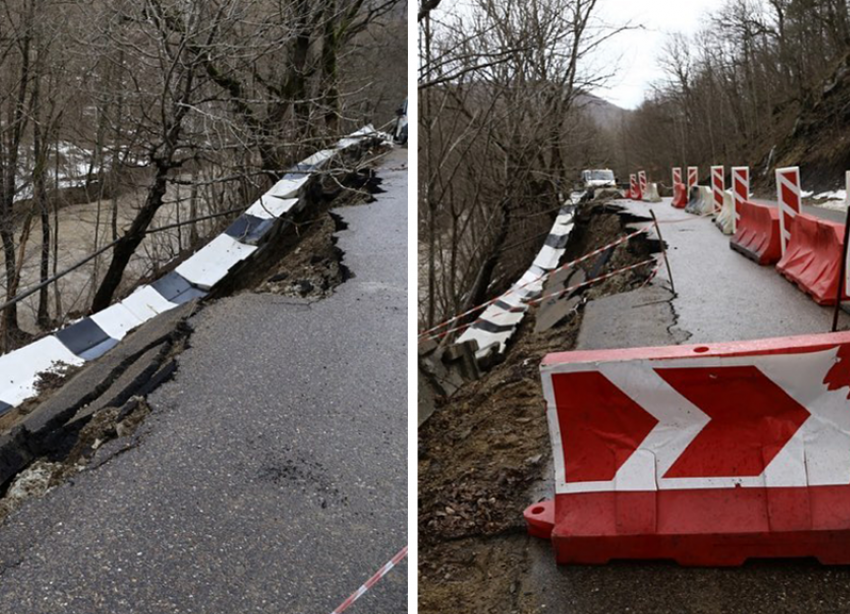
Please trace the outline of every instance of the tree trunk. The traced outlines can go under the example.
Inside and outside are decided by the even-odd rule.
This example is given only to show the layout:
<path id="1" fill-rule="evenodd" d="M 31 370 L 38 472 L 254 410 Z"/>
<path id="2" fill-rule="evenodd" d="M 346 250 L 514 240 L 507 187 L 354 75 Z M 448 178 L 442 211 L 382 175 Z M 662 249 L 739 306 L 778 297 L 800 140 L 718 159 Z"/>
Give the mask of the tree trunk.
<path id="1" fill-rule="evenodd" d="M 124 272 L 136 250 L 143 240 L 145 232 L 154 218 L 156 213 L 162 205 L 167 186 L 167 177 L 171 167 L 168 163 L 159 162 L 157 166 L 154 182 L 150 188 L 144 205 L 138 212 L 128 232 L 118 241 L 112 252 L 112 260 L 96 293 L 92 303 L 92 311 L 97 312 L 108 307 L 123 278 Z"/>

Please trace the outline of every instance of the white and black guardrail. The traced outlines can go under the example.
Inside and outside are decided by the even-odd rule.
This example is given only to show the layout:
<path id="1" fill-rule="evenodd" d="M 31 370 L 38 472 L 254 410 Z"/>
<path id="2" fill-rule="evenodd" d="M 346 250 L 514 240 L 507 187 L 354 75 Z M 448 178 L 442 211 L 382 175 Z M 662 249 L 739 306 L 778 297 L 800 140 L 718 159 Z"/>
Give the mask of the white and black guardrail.
<path id="1" fill-rule="evenodd" d="M 317 152 L 290 169 L 275 185 L 252 205 L 221 234 L 170 273 L 150 284 L 141 286 L 122 301 L 28 345 L 0 357 L 0 416 L 36 394 L 35 386 L 40 374 L 48 371 L 59 362 L 76 367 L 103 356 L 131 331 L 147 321 L 188 301 L 206 296 L 232 269 L 259 249 L 258 244 L 280 221 L 289 219 L 307 204 L 299 195 L 313 174 L 320 171 L 339 153 L 362 142 L 366 138 L 389 140 L 389 136 L 378 132 L 370 125 L 338 141 L 334 147 Z"/>
<path id="2" fill-rule="evenodd" d="M 481 359 L 493 353 L 498 354 L 504 353 L 507 344 L 516 331 L 528 308 L 528 302 L 541 295 L 547 272 L 557 268 L 565 252 L 568 240 L 574 226 L 575 203 L 562 207 L 543 246 L 531 266 L 520 279 L 503 295 L 486 309 L 481 315 L 457 340 L 458 344 L 474 340 L 478 345 L 476 358 Z"/>

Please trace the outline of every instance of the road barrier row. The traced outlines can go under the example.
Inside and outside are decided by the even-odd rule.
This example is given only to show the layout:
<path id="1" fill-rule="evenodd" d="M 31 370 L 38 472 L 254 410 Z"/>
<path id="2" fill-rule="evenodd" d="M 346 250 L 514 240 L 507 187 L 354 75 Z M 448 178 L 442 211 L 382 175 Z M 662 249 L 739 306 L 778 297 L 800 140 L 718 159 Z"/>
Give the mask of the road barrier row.
<path id="1" fill-rule="evenodd" d="M 79 366 L 102 356 L 116 345 L 132 330 L 156 316 L 194 299 L 204 297 L 228 276 L 229 272 L 257 252 L 262 241 L 304 207 L 303 190 L 313 174 L 322 171 L 336 155 L 369 139 L 388 139 L 386 135 L 376 132 L 372 126 L 367 126 L 336 142 L 335 147 L 317 152 L 289 170 L 276 184 L 250 207 L 221 234 L 168 274 L 153 283 L 140 286 L 124 299 L 102 311 L 85 318 L 13 352 L 0 356 L 0 416 L 36 394 L 35 386 L 41 374 L 60 364 Z"/>

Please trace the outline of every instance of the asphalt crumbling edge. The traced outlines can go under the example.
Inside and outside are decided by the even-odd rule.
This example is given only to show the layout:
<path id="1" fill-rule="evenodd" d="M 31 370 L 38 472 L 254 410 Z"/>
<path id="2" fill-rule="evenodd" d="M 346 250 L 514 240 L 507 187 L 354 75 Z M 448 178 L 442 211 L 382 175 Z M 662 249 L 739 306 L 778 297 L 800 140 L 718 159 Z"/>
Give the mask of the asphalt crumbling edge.
<path id="1" fill-rule="evenodd" d="M 21 477 L 27 478 L 27 469 L 49 463 L 55 465 L 47 479 L 52 487 L 83 468 L 103 444 L 110 440 L 131 435 L 141 423 L 138 410 L 147 415 L 145 397 L 173 377 L 177 370 L 176 358 L 187 346 L 192 329 L 187 320 L 197 312 L 198 304 L 194 301 L 151 320 L 129 336 L 119 351 L 105 356 L 89 365 L 43 401 L 8 433 L 0 437 L 0 490 L 5 496 Z M 4 505 L 4 499 L 0 499 L 0 521 L 18 505 Z M 92 425 L 97 425 L 97 434 L 92 433 Z M 134 428 L 125 423 L 129 418 Z M 120 383 L 120 389 L 114 389 L 116 383 Z"/>

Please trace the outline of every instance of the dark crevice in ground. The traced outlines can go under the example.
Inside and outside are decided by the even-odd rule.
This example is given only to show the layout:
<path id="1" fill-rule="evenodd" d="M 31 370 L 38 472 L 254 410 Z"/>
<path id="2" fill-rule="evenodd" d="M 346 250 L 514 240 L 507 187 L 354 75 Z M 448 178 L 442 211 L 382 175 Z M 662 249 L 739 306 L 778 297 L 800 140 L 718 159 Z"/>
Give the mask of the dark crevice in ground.
<path id="1" fill-rule="evenodd" d="M 512 603 L 515 611 L 526 611 L 535 601 L 512 590 L 527 563 L 523 556 L 510 554 L 509 548 L 484 547 L 494 540 L 525 540 L 522 510 L 530 501 L 529 492 L 539 484 L 552 455 L 539 374 L 540 361 L 549 352 L 574 350 L 583 318 L 582 302 L 633 290 L 645 285 L 654 267 L 648 265 L 590 285 L 579 294 L 582 300 L 565 317 L 555 318 L 547 330 L 535 331 L 535 322 L 544 308 L 532 307 L 519 326 L 501 362 L 449 398 L 437 397 L 435 413 L 419 428 L 419 458 L 420 611 L 424 614 L 445 612 L 447 608 L 459 614 L 504 611 L 504 603 Z M 581 206 L 562 261 L 570 261 L 598 249 L 634 231 L 627 226 L 641 220 L 606 202 L 592 201 Z M 662 249 L 659 241 L 642 234 L 578 265 L 587 279 L 650 259 Z M 552 276 L 543 293 L 559 292 L 572 276 L 567 272 L 561 277 Z M 480 571 L 487 570 L 485 583 L 473 580 Z"/>
<path id="2" fill-rule="evenodd" d="M 176 357 L 187 349 L 192 329 L 185 320 L 181 320 L 170 334 L 132 353 L 106 374 L 90 393 L 66 403 L 58 419 L 64 422 L 45 435 L 26 442 L 26 450 L 33 459 L 26 467 L 7 480 L 3 486 L 0 501 L 0 523 L 30 498 L 44 495 L 52 488 L 68 481 L 76 474 L 91 466 L 101 466 L 105 460 L 136 445 L 133 436 L 150 412 L 146 399 L 156 389 L 173 378 L 177 370 Z M 107 449 L 112 451 L 108 454 L 98 452 Z M 108 445 L 116 440 L 117 446 Z M 62 402 L 60 390 L 58 397 Z"/>

